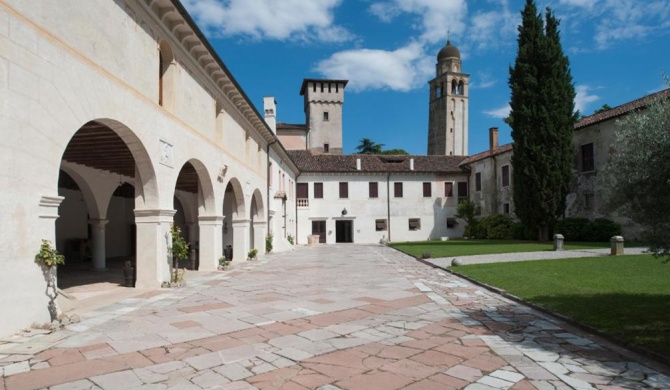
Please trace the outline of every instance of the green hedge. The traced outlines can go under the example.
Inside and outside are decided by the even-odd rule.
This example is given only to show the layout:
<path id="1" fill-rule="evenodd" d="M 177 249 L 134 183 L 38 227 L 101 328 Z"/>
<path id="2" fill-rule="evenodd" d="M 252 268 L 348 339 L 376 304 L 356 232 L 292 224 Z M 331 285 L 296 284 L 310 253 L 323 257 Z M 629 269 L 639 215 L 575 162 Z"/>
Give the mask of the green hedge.
<path id="1" fill-rule="evenodd" d="M 554 234 L 562 234 L 566 241 L 579 241 L 602 242 L 607 242 L 612 236 L 621 235 L 621 226 L 615 222 L 605 218 L 598 218 L 593 221 L 583 218 L 566 218 L 566 219 L 558 221 L 554 227 Z"/>

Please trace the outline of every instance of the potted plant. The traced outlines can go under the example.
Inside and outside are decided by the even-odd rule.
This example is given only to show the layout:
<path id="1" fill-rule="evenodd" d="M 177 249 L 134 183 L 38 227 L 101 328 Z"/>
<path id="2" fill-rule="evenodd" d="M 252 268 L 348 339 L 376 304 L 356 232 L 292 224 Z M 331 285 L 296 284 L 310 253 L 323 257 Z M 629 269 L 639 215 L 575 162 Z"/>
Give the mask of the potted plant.
<path id="1" fill-rule="evenodd" d="M 251 261 L 252 260 L 256 260 L 258 252 L 258 251 L 255 247 L 248 252 L 248 256 L 247 260 Z"/>
<path id="2" fill-rule="evenodd" d="M 46 293 L 49 298 L 48 308 L 52 322 L 58 319 L 58 308 L 56 304 L 56 300 L 58 293 L 56 282 L 56 269 L 58 265 L 64 264 L 65 260 L 64 256 L 58 252 L 55 248 L 53 248 L 49 240 L 42 240 L 39 251 L 35 256 L 35 263 L 39 265 L 42 269 L 43 275 L 47 284 L 47 291 Z"/>
<path id="3" fill-rule="evenodd" d="M 125 265 L 123 269 L 124 279 L 125 284 L 124 282 L 125 287 L 134 287 L 135 283 L 135 269 L 133 265 L 133 262 L 129 260 L 130 261 L 125 261 Z"/>
<path id="4" fill-rule="evenodd" d="M 172 245 L 170 249 L 172 255 L 173 263 L 171 275 L 171 285 L 183 285 L 183 277 L 186 270 L 179 270 L 179 264 L 180 260 L 186 260 L 189 255 L 189 245 L 181 235 L 181 231 L 179 227 L 173 224 L 172 223 L 170 230 L 172 241 Z"/>
<path id="5" fill-rule="evenodd" d="M 223 256 L 218 259 L 219 264 L 218 269 L 221 270 L 227 270 L 229 267 L 231 261 L 229 260 L 224 256 Z"/>

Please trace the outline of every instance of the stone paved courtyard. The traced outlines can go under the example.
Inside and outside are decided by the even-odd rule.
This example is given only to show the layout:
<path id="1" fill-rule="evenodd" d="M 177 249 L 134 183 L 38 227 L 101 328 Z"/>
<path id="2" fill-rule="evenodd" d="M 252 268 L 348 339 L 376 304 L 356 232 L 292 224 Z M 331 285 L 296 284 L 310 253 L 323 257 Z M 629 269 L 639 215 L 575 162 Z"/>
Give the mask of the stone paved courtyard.
<path id="1" fill-rule="evenodd" d="M 299 247 L 295 252 L 270 255 L 261 261 L 238 264 L 230 271 L 198 275 L 184 288 L 159 290 L 84 314 L 82 321 L 56 333 L 8 339 L 0 343 L 0 390 L 29 389 L 261 389 L 475 389 L 670 389 L 670 378 L 662 373 L 667 367 L 639 362 L 633 355 L 523 306 L 383 246 L 342 245 L 334 246 Z"/>

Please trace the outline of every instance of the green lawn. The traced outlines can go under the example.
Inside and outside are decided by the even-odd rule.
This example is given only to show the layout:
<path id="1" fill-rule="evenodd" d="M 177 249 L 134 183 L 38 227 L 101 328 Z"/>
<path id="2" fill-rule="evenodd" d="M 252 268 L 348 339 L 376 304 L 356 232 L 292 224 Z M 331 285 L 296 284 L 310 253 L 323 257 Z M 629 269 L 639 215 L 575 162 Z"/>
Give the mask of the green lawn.
<path id="1" fill-rule="evenodd" d="M 559 313 L 630 343 L 636 344 L 670 358 L 670 264 L 649 255 L 627 256 L 550 260 L 461 266 L 450 269 L 504 290 L 523 299 Z"/>
<path id="2" fill-rule="evenodd" d="M 393 243 L 390 246 L 416 257 L 420 258 L 424 252 L 429 252 L 432 258 L 471 255 L 523 252 L 542 251 L 553 250 L 553 243 L 542 243 L 535 241 L 499 240 L 468 240 L 456 239 L 458 240 L 440 241 L 432 241 Z M 581 242 L 569 243 L 565 242 L 564 249 L 571 249 L 609 248 L 610 243 L 591 243 Z"/>

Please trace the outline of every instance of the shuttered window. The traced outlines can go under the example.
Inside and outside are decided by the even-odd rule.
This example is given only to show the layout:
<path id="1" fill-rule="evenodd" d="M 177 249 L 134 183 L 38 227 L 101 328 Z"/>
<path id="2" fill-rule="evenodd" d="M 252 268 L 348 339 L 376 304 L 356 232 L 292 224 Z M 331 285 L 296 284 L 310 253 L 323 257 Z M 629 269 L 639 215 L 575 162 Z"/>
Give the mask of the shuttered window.
<path id="1" fill-rule="evenodd" d="M 401 182 L 395 182 L 394 185 L 394 197 L 403 197 L 403 183 Z"/>
<path id="2" fill-rule="evenodd" d="M 348 198 L 348 182 L 340 182 L 339 185 L 339 198 Z"/>
<path id="3" fill-rule="evenodd" d="M 314 183 L 314 198 L 318 198 L 319 199 L 323 198 L 323 183 L 317 182 L 318 183 Z"/>
<path id="4" fill-rule="evenodd" d="M 423 185 L 423 197 L 431 197 L 432 195 L 432 187 L 430 182 L 424 182 Z"/>
<path id="5" fill-rule="evenodd" d="M 369 198 L 378 198 L 378 183 L 376 182 L 369 182 Z"/>

